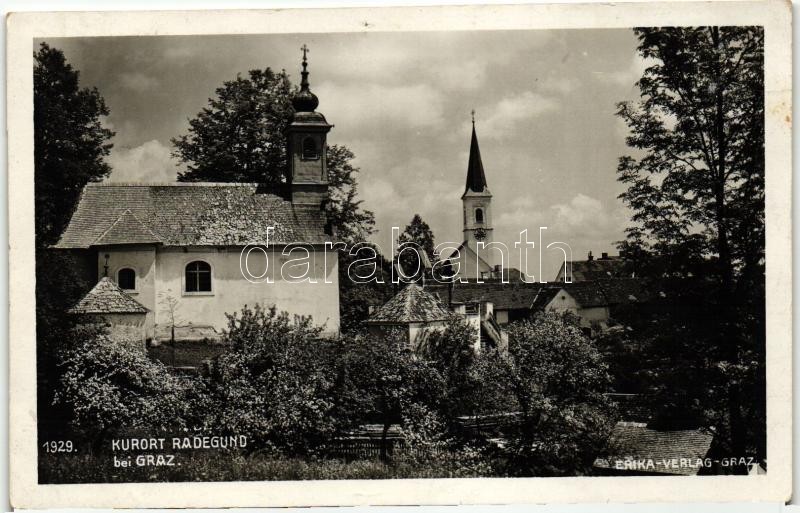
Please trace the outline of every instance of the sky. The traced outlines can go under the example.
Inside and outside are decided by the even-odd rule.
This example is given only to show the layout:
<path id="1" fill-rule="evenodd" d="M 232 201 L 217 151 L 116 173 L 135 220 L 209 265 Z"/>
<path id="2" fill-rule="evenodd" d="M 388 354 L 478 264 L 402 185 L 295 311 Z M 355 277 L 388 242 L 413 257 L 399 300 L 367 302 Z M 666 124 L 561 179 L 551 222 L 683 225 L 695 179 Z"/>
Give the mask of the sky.
<path id="1" fill-rule="evenodd" d="M 437 243 L 462 241 L 462 210 L 460 198 L 464 190 L 471 130 L 470 111 L 475 109 L 476 127 L 488 185 L 493 197 L 494 238 L 512 247 L 511 266 L 520 262 L 513 244 L 525 228 L 538 245 L 539 227 L 547 227 L 543 242 L 564 241 L 572 248 L 574 259 L 584 259 L 588 251 L 616 253 L 615 242 L 623 238 L 629 214 L 617 197 L 624 189 L 616 180 L 617 158 L 630 152 L 625 143 L 626 125 L 614 114 L 617 102 L 638 99 L 635 83 L 646 66 L 636 52 L 636 40 L 630 29 L 439 32 L 119 37 L 48 39 L 80 73 L 81 86 L 98 88 L 111 112 L 104 122 L 116 132 L 108 161 L 113 170 L 108 180 L 115 182 L 173 182 L 182 166 L 171 157 L 171 138 L 186 133 L 189 120 L 199 112 L 222 83 L 255 68 L 285 69 L 298 84 L 302 44 L 308 44 L 311 89 L 320 99 L 319 111 L 335 126 L 328 136 L 329 144 L 345 145 L 355 153 L 363 207 L 375 213 L 378 232 L 372 239 L 390 255 L 391 226 L 404 227 L 417 212 L 432 227 Z M 558 251 L 542 251 L 543 279 L 552 280 L 563 258 Z M 531 252 L 529 270 L 538 279 L 539 247 Z"/>

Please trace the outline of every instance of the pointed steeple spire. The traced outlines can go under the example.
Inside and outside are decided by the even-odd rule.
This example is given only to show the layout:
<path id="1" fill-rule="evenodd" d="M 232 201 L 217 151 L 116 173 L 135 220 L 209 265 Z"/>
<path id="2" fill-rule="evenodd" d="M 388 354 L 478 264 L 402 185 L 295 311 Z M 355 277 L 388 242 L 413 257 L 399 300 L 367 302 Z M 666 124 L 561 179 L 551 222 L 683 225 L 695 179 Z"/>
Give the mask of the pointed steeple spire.
<path id="1" fill-rule="evenodd" d="M 475 126 L 474 109 L 472 112 L 472 133 L 469 158 L 465 192 L 470 190 L 474 192 L 483 192 L 487 187 L 487 183 L 481 158 Z"/>

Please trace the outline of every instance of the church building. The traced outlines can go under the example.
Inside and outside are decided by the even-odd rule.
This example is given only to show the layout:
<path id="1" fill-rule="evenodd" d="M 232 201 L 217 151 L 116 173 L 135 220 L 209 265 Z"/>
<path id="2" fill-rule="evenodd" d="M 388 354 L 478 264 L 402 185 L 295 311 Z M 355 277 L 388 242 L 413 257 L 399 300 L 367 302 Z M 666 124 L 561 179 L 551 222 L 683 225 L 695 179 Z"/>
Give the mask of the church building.
<path id="1" fill-rule="evenodd" d="M 456 278 L 462 280 L 489 280 L 502 278 L 506 262 L 495 265 L 494 261 L 503 261 L 498 257 L 500 250 L 493 248 L 492 195 L 488 187 L 478 142 L 473 111 L 472 131 L 465 189 L 461 197 L 463 212 L 463 242 L 446 258 L 450 262 Z"/>
<path id="2" fill-rule="evenodd" d="M 292 314 L 310 316 L 331 335 L 339 331 L 338 256 L 329 243 L 335 239 L 327 218 L 328 182 L 325 138 L 332 127 L 316 109 L 320 101 L 310 90 L 306 58 L 304 50 L 301 89 L 292 99 L 295 112 L 286 132 L 288 158 L 285 186 L 277 190 L 258 183 L 90 183 L 83 189 L 75 211 L 56 248 L 77 256 L 88 264 L 90 278 L 120 289 L 122 296 L 141 305 L 147 339 L 160 339 L 177 325 L 212 339 L 228 326 L 226 315 L 240 311 L 244 305 L 275 306 Z M 301 265 L 284 266 L 290 261 Z"/>

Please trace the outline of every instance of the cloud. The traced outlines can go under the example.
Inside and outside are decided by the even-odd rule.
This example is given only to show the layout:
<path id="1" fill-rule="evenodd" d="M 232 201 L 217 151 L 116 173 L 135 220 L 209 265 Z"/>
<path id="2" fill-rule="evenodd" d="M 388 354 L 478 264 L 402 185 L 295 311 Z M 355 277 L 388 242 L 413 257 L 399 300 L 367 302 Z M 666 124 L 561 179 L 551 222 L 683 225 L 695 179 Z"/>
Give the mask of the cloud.
<path id="1" fill-rule="evenodd" d="M 176 162 L 171 158 L 169 147 L 156 140 L 151 140 L 133 148 L 113 148 L 108 158 L 109 165 L 113 168 L 109 178 L 110 182 L 174 182 L 177 178 Z"/>
<path id="2" fill-rule="evenodd" d="M 142 92 L 157 89 L 159 85 L 159 81 L 155 78 L 144 74 L 140 72 L 126 72 L 119 75 L 119 80 L 124 88 L 138 92 Z"/>
<path id="3" fill-rule="evenodd" d="M 544 113 L 559 109 L 559 104 L 555 99 L 530 91 L 525 91 L 519 95 L 503 98 L 493 107 L 485 110 L 492 113 L 486 120 L 480 120 L 482 138 L 501 139 L 506 138 L 514 132 L 517 123 L 528 121 Z"/>
<path id="4" fill-rule="evenodd" d="M 636 83 L 642 76 L 645 70 L 658 61 L 649 57 L 648 59 L 642 58 L 637 52 L 633 57 L 628 68 L 610 72 L 602 71 L 593 71 L 594 76 L 602 82 L 608 83 L 624 87 L 634 88 Z"/>
<path id="5" fill-rule="evenodd" d="M 336 120 L 336 124 L 347 130 L 357 129 L 361 132 L 371 127 L 401 124 L 409 128 L 423 127 L 428 128 L 441 124 L 444 119 L 442 103 L 442 93 L 428 85 L 422 84 L 403 86 L 387 86 L 376 84 L 364 84 L 360 83 L 346 84 L 324 82 L 315 88 L 315 92 L 321 99 L 320 109 L 328 118 Z M 335 103 L 325 103 L 325 98 L 346 98 L 347 102 Z"/>
<path id="6" fill-rule="evenodd" d="M 540 82 L 539 89 L 543 91 L 555 93 L 566 94 L 572 93 L 580 87 L 581 83 L 576 77 L 555 76 L 549 76 Z"/>

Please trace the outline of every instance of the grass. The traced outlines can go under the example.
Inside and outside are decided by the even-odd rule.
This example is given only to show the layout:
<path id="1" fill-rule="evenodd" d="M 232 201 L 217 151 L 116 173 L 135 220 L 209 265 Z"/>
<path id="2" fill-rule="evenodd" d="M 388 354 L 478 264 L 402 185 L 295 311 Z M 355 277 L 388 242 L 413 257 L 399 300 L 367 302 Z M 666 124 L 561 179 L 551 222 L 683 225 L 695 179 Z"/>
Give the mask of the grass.
<path id="1" fill-rule="evenodd" d="M 133 458 L 134 466 L 123 468 L 114 466 L 114 456 L 110 454 L 42 454 L 39 459 L 39 483 L 44 484 L 207 481 L 211 482 L 232 481 L 311 480 L 336 479 L 374 479 L 476 477 L 486 476 L 486 470 L 481 471 L 460 467 L 445 459 L 421 463 L 416 461 L 396 461 L 388 463 L 373 460 L 305 459 L 263 455 L 245 456 L 232 453 L 228 457 L 222 453 L 177 453 L 173 466 L 136 466 Z"/>

